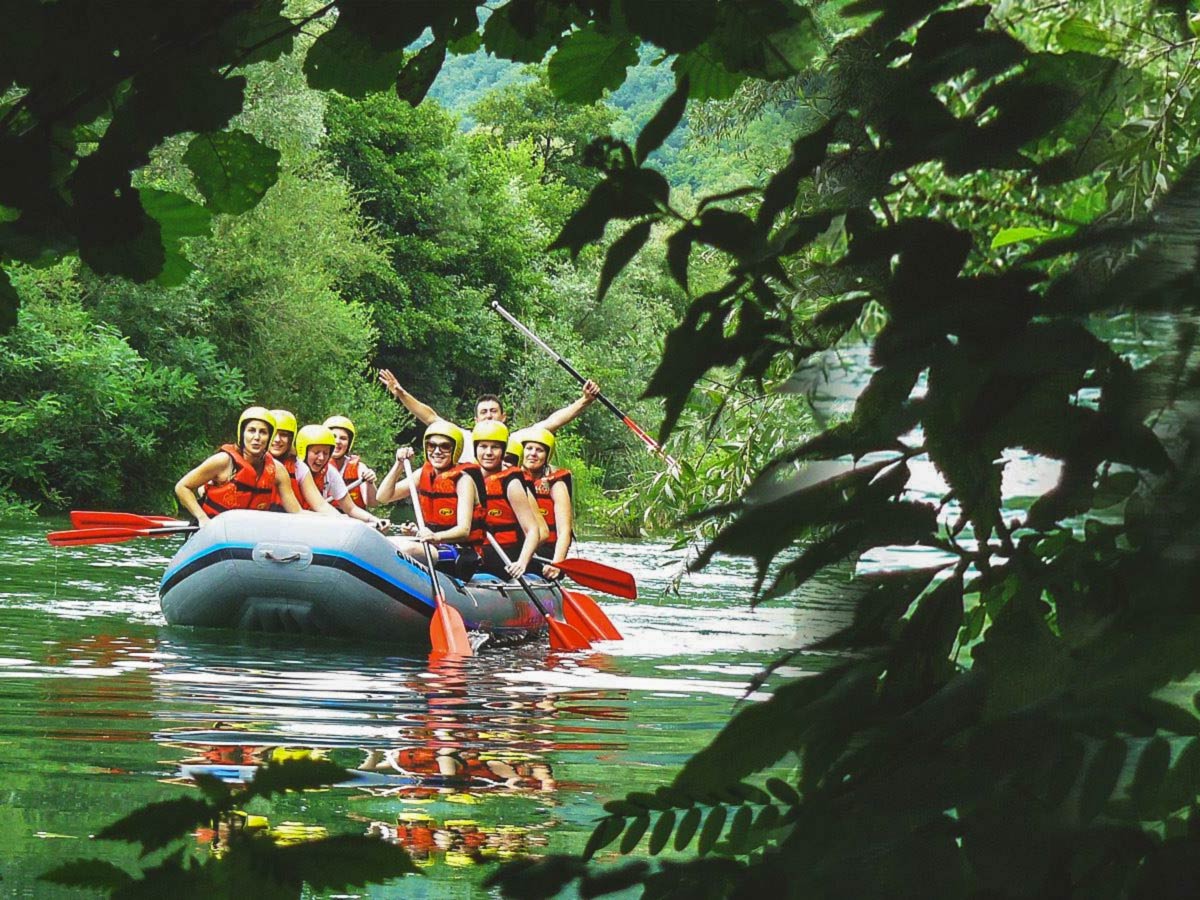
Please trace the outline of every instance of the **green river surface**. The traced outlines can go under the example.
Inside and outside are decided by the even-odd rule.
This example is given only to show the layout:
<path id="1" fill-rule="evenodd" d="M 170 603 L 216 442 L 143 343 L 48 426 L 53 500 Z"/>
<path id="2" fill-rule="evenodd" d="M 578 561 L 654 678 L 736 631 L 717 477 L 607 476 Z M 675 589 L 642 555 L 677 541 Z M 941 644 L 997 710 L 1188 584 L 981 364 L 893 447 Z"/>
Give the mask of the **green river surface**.
<path id="1" fill-rule="evenodd" d="M 166 626 L 158 606 L 157 583 L 179 539 L 53 549 L 45 542 L 46 531 L 70 527 L 64 518 L 0 524 L 0 838 L 0 896 L 80 896 L 37 879 L 40 873 L 73 858 L 101 857 L 136 872 L 137 846 L 90 839 L 102 827 L 143 804 L 198 793 L 183 768 L 192 765 L 246 765 L 314 750 L 346 767 L 369 770 L 373 784 L 288 795 L 250 808 L 283 836 L 374 832 L 407 845 L 425 873 L 365 889 L 355 896 L 453 897 L 487 895 L 481 884 L 497 859 L 582 849 L 606 801 L 668 782 L 681 764 L 721 729 L 745 693 L 750 677 L 780 652 L 828 633 L 844 620 L 845 610 L 832 598 L 811 597 L 796 607 L 748 609 L 753 570 L 744 560 L 720 560 L 671 589 L 685 556 L 663 544 L 586 542 L 575 552 L 627 569 L 637 577 L 641 597 L 637 602 L 599 598 L 626 640 L 598 643 L 585 653 L 551 655 L 545 641 L 492 652 L 453 665 L 435 664 L 415 650 Z M 472 780 L 415 784 L 398 770 L 436 773 L 439 754 L 473 774 Z M 828 656 L 802 655 L 776 678 L 829 665 Z M 192 838 L 196 853 L 213 853 L 214 835 L 201 831 Z"/>

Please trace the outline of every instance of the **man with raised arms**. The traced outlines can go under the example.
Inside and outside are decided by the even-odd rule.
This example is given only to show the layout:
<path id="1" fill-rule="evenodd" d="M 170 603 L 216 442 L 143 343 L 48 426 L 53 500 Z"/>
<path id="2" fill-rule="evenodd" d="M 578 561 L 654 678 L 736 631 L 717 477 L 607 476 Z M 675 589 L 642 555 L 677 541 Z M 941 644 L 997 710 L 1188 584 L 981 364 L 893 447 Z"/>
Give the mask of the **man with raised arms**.
<path id="1" fill-rule="evenodd" d="M 543 428 L 553 433 L 578 417 L 600 394 L 600 386 L 590 379 L 585 384 L 580 397 L 568 405 L 556 411 L 533 427 Z M 394 398 L 400 401 L 421 424 L 428 425 L 443 418 L 431 407 L 420 401 L 404 389 L 390 370 L 382 369 L 379 373 L 379 380 Z M 488 420 L 506 423 L 507 416 L 499 397 L 493 394 L 484 394 L 477 399 L 475 407 L 475 425 Z M 475 457 L 473 443 L 467 434 L 462 457 L 463 461 L 473 461 Z"/>

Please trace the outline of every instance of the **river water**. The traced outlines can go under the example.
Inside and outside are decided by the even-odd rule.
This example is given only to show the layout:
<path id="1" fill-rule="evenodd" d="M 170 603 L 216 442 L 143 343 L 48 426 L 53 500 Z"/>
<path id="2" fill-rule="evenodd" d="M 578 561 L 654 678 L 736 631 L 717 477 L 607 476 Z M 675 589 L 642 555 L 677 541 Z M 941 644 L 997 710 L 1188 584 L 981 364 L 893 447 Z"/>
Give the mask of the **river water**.
<path id="1" fill-rule="evenodd" d="M 742 560 L 722 560 L 671 587 L 685 556 L 660 544 L 584 543 L 577 552 L 632 571 L 639 583 L 639 601 L 600 600 L 626 640 L 597 643 L 586 653 L 551 655 L 545 642 L 485 654 L 452 666 L 392 648 L 168 627 L 159 612 L 156 584 L 178 542 L 172 538 L 55 550 L 44 534 L 69 522 L 0 523 L 0 843 L 0 891 L 6 896 L 59 896 L 36 876 L 61 862 L 80 857 L 102 857 L 135 872 L 136 847 L 88 838 L 103 826 L 145 803 L 198 793 L 187 776 L 196 765 L 234 772 L 267 759 L 315 754 L 361 772 L 361 783 L 277 799 L 249 809 L 282 837 L 374 832 L 407 845 L 426 874 L 363 890 L 362 896 L 474 896 L 494 861 L 524 855 L 581 850 L 606 800 L 662 784 L 721 728 L 745 695 L 750 677 L 780 652 L 830 632 L 846 615 L 835 599 L 815 593 L 798 607 L 747 609 L 752 569 Z M 802 655 L 776 678 L 829 665 L 828 656 Z M 190 839 L 197 853 L 219 852 L 221 837 L 201 830 Z"/>

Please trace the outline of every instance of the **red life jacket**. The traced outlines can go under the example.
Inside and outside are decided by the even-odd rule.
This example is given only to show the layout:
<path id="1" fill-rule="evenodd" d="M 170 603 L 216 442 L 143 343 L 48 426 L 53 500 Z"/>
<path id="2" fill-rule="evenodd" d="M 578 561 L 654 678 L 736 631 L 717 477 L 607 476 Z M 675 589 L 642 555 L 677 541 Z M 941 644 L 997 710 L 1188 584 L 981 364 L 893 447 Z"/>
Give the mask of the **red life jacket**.
<path id="1" fill-rule="evenodd" d="M 479 501 L 483 496 L 482 476 L 476 463 L 461 463 L 438 473 L 427 461 L 417 474 L 417 487 L 418 497 L 426 526 L 432 530 L 445 530 L 456 526 L 458 505 L 457 481 L 466 474 L 476 480 L 477 502 L 472 515 L 471 531 L 465 543 L 480 549 L 486 541 L 484 534 L 484 508 Z"/>
<path id="2" fill-rule="evenodd" d="M 533 490 L 538 512 L 542 516 L 549 531 L 549 535 L 545 543 L 553 547 L 557 538 L 557 533 L 552 488 L 555 483 L 563 482 L 567 485 L 568 494 L 572 493 L 572 479 L 570 471 L 566 469 L 556 469 L 534 479 Z"/>
<path id="3" fill-rule="evenodd" d="M 506 551 L 520 547 L 524 539 L 524 533 L 506 494 L 507 487 L 514 480 L 518 480 L 524 491 L 524 480 L 516 467 L 501 467 L 497 472 L 484 474 L 484 489 L 486 520 L 486 528 Z"/>
<path id="4" fill-rule="evenodd" d="M 361 476 L 360 466 L 360 456 L 347 454 L 341 460 L 342 464 L 337 466 L 347 486 Z M 361 484 L 349 491 L 348 495 L 359 507 L 365 507 Z M 330 465 L 335 464 L 335 460 L 330 459 Z"/>
<path id="5" fill-rule="evenodd" d="M 289 454 L 284 460 L 276 460 L 276 463 L 283 466 L 289 475 L 293 495 L 302 508 L 307 509 L 309 508 L 302 496 L 295 473 L 297 457 Z M 272 495 L 272 500 L 270 508 L 273 511 L 285 511 L 277 488 L 275 488 Z"/>
<path id="6" fill-rule="evenodd" d="M 204 497 L 200 501 L 202 509 L 211 517 L 232 509 L 247 509 L 266 510 L 270 508 L 275 492 L 275 459 L 267 453 L 260 473 L 250 464 L 237 446 L 232 444 L 223 444 L 220 449 L 231 457 L 234 465 L 234 474 L 230 481 L 219 485 L 211 482 L 206 485 Z"/>

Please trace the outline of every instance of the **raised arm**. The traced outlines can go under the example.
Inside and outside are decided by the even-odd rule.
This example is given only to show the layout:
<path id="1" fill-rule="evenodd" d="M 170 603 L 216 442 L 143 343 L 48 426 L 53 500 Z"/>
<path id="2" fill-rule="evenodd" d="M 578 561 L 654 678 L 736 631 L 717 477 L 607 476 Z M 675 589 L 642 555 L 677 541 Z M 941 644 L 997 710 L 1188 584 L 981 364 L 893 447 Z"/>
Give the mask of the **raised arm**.
<path id="1" fill-rule="evenodd" d="M 590 379 L 584 384 L 582 395 L 570 404 L 556 411 L 533 427 L 541 427 L 553 432 L 561 428 L 576 418 L 589 406 L 595 401 L 600 392 L 600 386 Z"/>
<path id="2" fill-rule="evenodd" d="M 378 487 L 375 500 L 378 505 L 382 505 L 394 503 L 409 497 L 409 491 L 407 479 L 401 477 L 403 470 L 403 459 L 413 459 L 415 454 L 411 447 L 402 447 L 397 449 L 394 463 Z"/>
<path id="3" fill-rule="evenodd" d="M 383 369 L 379 370 L 379 380 L 394 398 L 401 402 L 412 415 L 423 425 L 428 425 L 441 417 L 432 407 L 420 401 L 404 389 L 390 370 Z"/>

